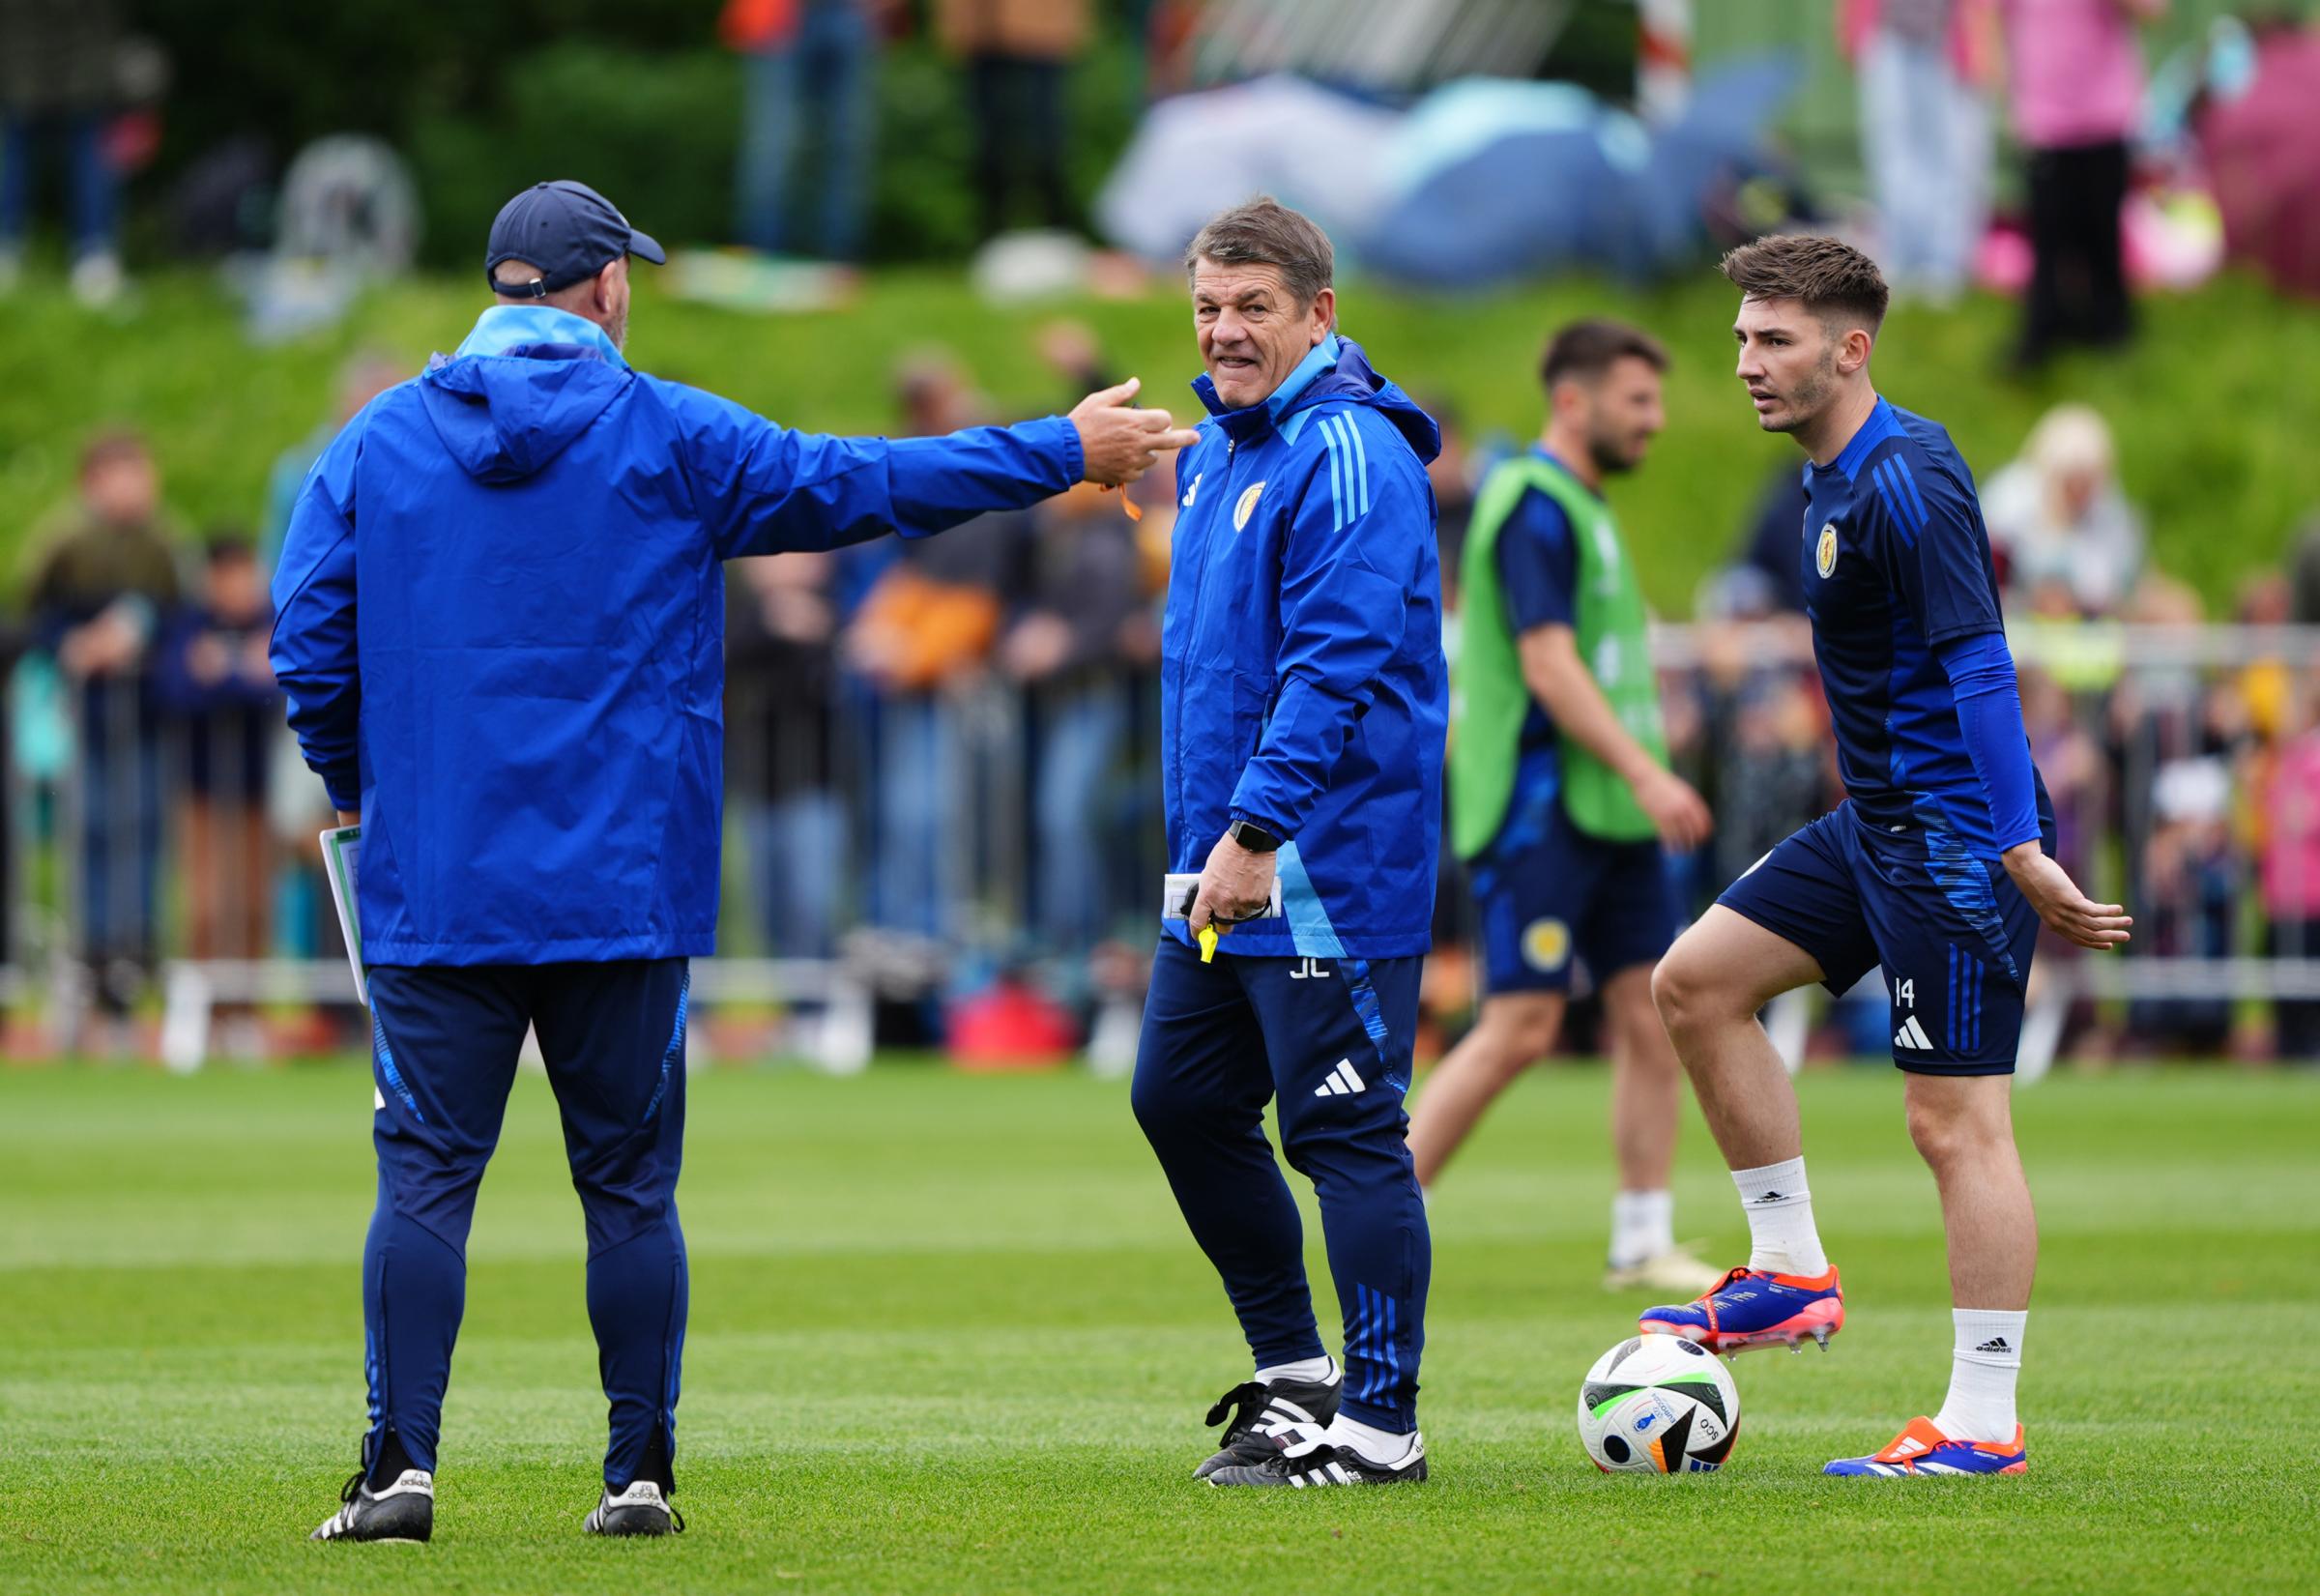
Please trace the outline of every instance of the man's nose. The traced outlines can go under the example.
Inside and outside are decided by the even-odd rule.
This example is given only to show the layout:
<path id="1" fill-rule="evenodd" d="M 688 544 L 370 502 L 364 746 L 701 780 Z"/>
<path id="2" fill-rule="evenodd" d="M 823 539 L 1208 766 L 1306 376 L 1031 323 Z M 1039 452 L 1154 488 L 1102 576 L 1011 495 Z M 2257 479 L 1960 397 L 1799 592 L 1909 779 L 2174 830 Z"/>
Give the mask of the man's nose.
<path id="1" fill-rule="evenodd" d="M 1240 341 L 1246 334 L 1246 326 L 1233 311 L 1220 311 L 1212 331 L 1213 341 L 1221 343 L 1232 343 Z"/>

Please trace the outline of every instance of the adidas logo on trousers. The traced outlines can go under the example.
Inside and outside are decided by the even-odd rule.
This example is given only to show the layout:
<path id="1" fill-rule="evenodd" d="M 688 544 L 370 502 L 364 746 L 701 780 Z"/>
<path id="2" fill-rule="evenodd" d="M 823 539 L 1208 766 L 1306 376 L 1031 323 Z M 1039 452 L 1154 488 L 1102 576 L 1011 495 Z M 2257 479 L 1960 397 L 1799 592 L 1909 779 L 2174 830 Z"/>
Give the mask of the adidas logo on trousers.
<path id="1" fill-rule="evenodd" d="M 1323 1084 L 1316 1088 L 1312 1095 L 1320 1096 L 1355 1094 L 1366 1089 L 1366 1085 L 1350 1065 L 1349 1059 L 1341 1059 Z"/>

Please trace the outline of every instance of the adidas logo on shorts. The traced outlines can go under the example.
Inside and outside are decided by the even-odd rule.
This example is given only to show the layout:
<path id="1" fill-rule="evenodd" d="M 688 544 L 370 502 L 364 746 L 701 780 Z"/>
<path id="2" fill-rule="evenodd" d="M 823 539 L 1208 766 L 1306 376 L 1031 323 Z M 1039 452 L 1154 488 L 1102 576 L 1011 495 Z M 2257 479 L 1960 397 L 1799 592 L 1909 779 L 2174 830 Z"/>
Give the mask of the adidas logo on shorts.
<path id="1" fill-rule="evenodd" d="M 1916 1051 L 1932 1051 L 1932 1045 L 1916 1016 L 1912 1014 L 1906 1018 L 1894 1038 L 1894 1047 Z"/>

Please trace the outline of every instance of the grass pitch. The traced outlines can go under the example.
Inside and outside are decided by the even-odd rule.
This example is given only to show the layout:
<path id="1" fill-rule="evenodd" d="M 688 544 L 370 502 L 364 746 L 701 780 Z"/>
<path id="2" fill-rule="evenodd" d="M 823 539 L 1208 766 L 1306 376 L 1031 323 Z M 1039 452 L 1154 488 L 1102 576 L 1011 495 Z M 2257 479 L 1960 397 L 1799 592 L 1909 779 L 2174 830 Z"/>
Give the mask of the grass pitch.
<path id="1" fill-rule="evenodd" d="M 368 1079 L 352 1067 L 191 1077 L 78 1071 L 0 1073 L 0 1590 L 463 1592 L 1449 1590 L 2306 1590 L 2320 1584 L 2313 1531 L 2320 1397 L 2320 1077 L 2178 1072 L 2060 1080 L 2022 1094 L 2019 1122 L 2046 1237 L 2024 1386 L 2034 1471 L 2015 1481 L 1824 1481 L 1825 1458 L 1871 1449 L 1942 1397 L 1950 1332 L 1934 1194 L 1901 1132 L 1900 1085 L 1882 1067 L 1809 1078 L 1804 1095 L 1815 1197 L 1853 1311 L 1832 1352 L 1741 1357 L 1742 1438 L 1725 1473 L 1669 1480 L 1598 1477 L 1572 1434 L 1577 1381 L 1642 1304 L 1597 1288 L 1610 1181 L 1600 1070 L 1534 1074 L 1502 1105 L 1438 1194 L 1424 1421 L 1436 1476 L 1417 1491 L 1232 1494 L 1193 1486 L 1204 1404 L 1247 1368 L 1219 1288 L 1187 1237 L 1116 1085 L 1074 1077 L 978 1079 L 898 1065 L 851 1082 L 763 1072 L 695 1079 L 683 1206 L 694 1274 L 679 1472 L 690 1534 L 656 1545 L 590 1542 L 577 1529 L 594 1495 L 603 1419 L 583 1309 L 580 1228 L 543 1080 L 524 1077 L 479 1206 L 465 1330 L 447 1406 L 436 1541 L 428 1548 L 311 1546 L 303 1537 L 332 1508 L 362 1425 L 357 1259 L 371 1196 Z M 1678 1229 L 1737 1259 L 1743 1234 L 1727 1182 L 1695 1121 L 1678 1181 Z"/>

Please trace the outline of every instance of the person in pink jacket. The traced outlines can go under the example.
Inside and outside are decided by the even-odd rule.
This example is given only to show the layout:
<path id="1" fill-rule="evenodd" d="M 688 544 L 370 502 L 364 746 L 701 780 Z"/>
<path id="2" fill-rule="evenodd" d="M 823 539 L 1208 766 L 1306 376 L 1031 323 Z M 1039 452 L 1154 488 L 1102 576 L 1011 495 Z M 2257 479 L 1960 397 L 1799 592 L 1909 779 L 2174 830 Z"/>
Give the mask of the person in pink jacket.
<path id="1" fill-rule="evenodd" d="M 2141 111 L 2144 82 L 2137 27 L 2164 13 L 2167 0 L 1999 0 L 2012 129 L 2025 152 L 2034 266 L 2016 360 L 2023 366 L 2037 365 L 2066 343 L 2107 346 L 2125 342 L 2132 334 L 2132 313 L 2124 276 L 2119 218 L 2128 185 L 2130 143 Z"/>

